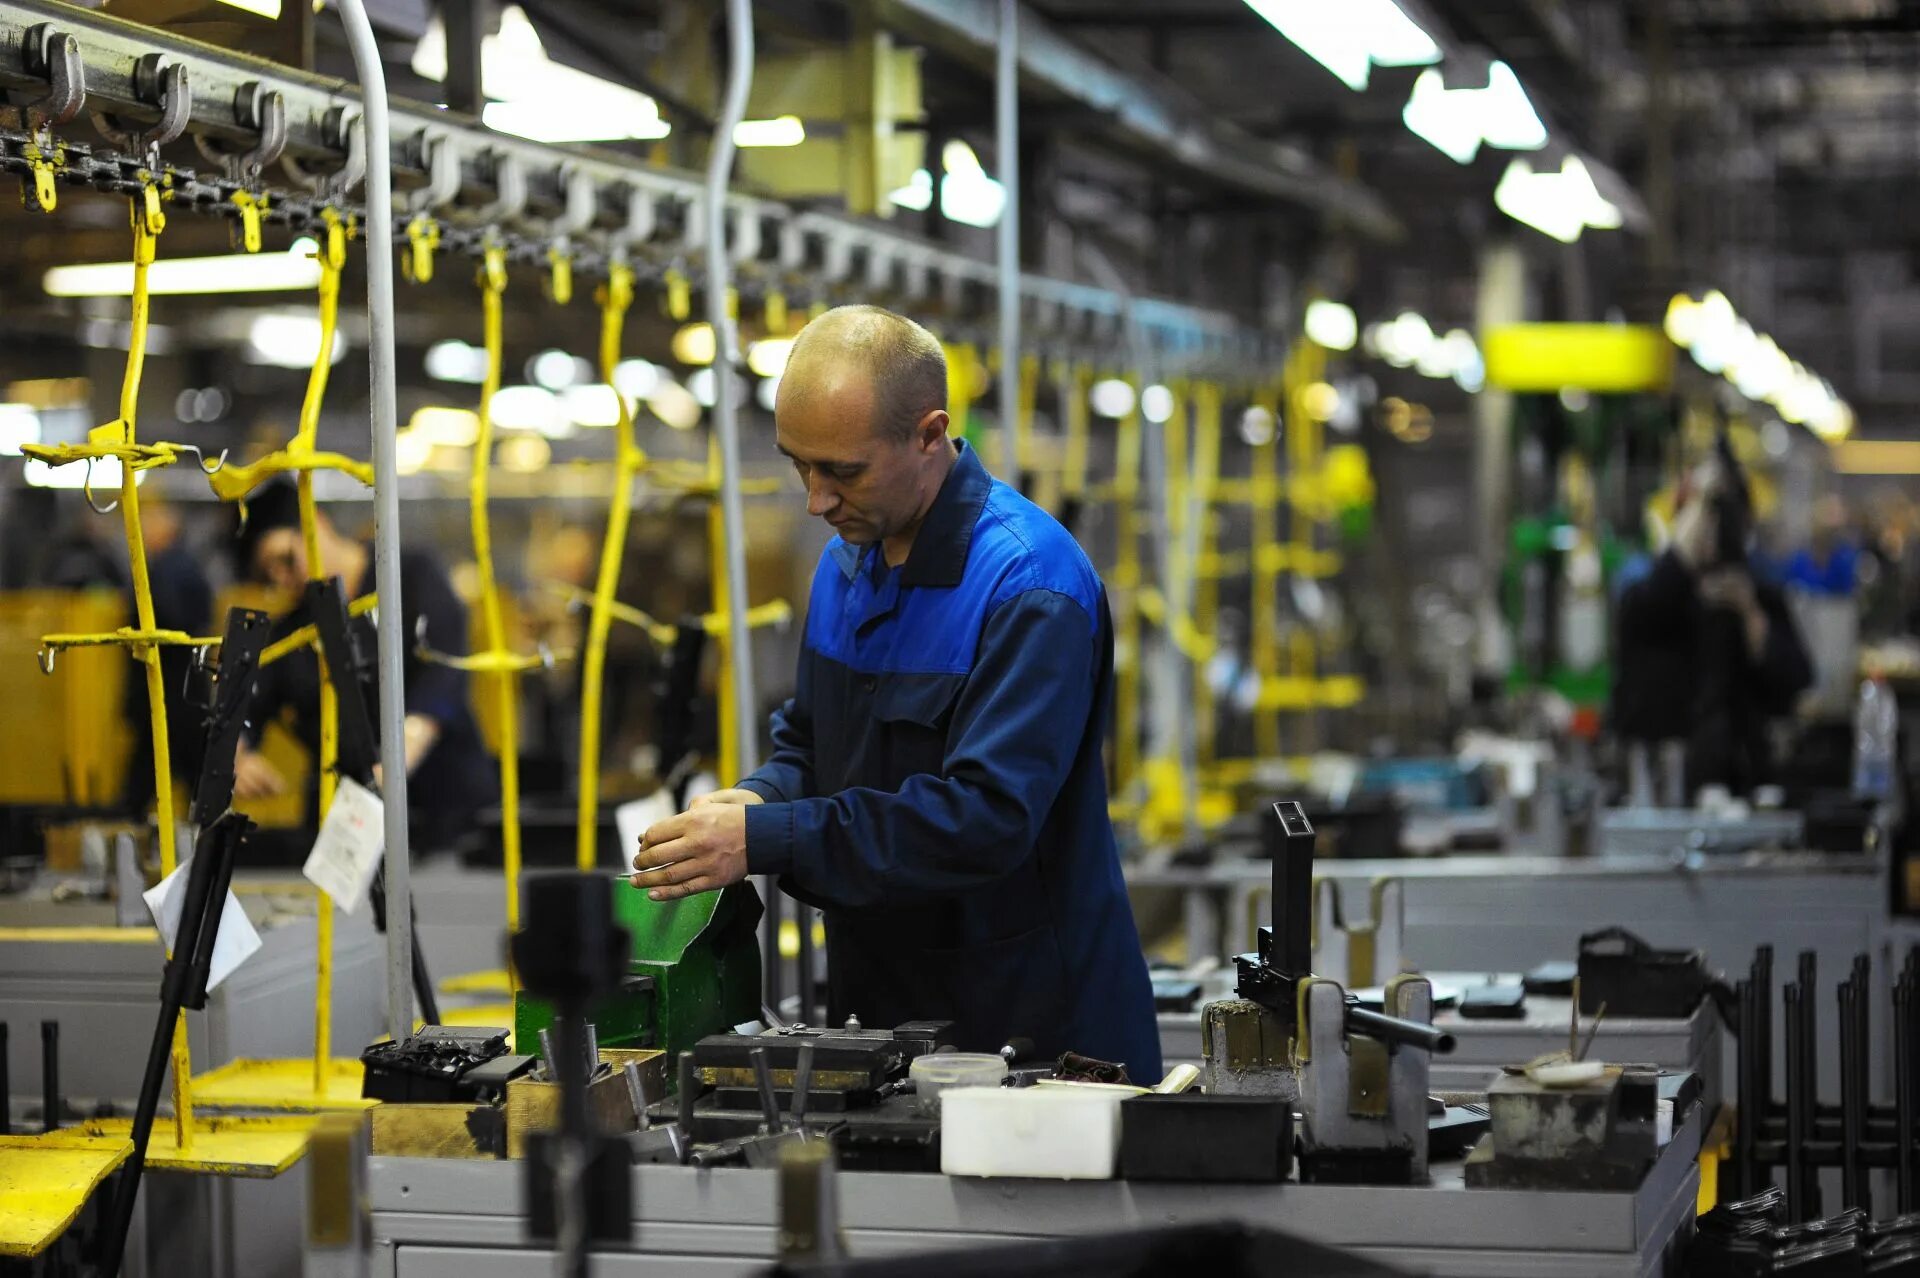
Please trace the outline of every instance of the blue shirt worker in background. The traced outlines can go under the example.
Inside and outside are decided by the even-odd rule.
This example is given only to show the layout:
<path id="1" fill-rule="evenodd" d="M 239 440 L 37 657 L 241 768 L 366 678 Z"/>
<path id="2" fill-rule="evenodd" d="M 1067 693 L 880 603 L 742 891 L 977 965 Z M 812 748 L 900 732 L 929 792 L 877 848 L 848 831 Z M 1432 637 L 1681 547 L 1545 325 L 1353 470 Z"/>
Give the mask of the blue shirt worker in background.
<path id="1" fill-rule="evenodd" d="M 647 829 L 634 862 L 633 883 L 661 900 L 718 889 L 753 874 L 776 875 L 787 893 L 824 910 L 828 930 L 830 1016 L 882 1027 L 917 1019 L 953 1019 L 959 1048 L 991 1052 L 1022 1036 L 1044 1057 L 1068 1050 L 1125 1064 L 1135 1083 L 1155 1083 L 1162 1071 L 1151 988 L 1109 821 L 1102 747 L 1113 695 L 1113 637 L 1104 588 L 1082 549 L 1054 518 L 991 475 L 964 442 L 950 441 L 945 353 L 919 324 L 874 306 L 845 306 L 814 319 L 795 341 L 777 393 L 776 442 L 806 485 L 809 510 L 836 530 L 815 571 L 795 694 L 772 718 L 772 758 L 748 778 Z"/>

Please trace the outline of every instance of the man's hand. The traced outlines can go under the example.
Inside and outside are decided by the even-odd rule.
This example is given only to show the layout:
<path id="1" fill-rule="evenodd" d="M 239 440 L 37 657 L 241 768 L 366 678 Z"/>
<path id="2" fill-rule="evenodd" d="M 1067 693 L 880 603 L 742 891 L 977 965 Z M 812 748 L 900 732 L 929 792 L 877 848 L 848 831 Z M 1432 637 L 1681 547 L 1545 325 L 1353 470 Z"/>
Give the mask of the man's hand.
<path id="1" fill-rule="evenodd" d="M 694 798 L 689 805 L 690 809 L 696 809 L 706 805 L 719 804 L 748 806 L 760 804 L 766 801 L 758 792 L 741 788 L 730 788 L 712 791 Z"/>
<path id="2" fill-rule="evenodd" d="M 244 743 L 237 748 L 235 763 L 234 797 L 243 800 L 270 798 L 286 793 L 286 782 L 280 772 L 261 754 L 248 748 Z"/>
<path id="3" fill-rule="evenodd" d="M 688 811 L 650 826 L 632 863 L 636 872 L 629 878 L 634 887 L 648 889 L 650 900 L 664 901 L 722 888 L 747 877 L 745 807 L 761 798 L 719 797 L 748 795 L 752 792 L 732 790 L 716 792 L 696 801 Z"/>

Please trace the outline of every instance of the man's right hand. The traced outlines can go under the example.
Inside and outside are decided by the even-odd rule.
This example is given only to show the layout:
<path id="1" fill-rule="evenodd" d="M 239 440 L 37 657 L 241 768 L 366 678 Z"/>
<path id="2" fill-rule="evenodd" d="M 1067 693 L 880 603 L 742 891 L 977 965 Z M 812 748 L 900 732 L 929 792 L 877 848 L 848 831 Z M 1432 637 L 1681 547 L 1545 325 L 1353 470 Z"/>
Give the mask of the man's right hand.
<path id="1" fill-rule="evenodd" d="M 723 804 L 749 806 L 764 803 L 764 798 L 757 792 L 738 787 L 717 790 L 694 798 L 689 803 L 689 809 L 711 804 Z"/>
<path id="2" fill-rule="evenodd" d="M 286 792 L 285 778 L 263 755 L 247 748 L 244 744 L 236 751 L 234 793 L 236 799 L 249 800 L 276 797 Z"/>

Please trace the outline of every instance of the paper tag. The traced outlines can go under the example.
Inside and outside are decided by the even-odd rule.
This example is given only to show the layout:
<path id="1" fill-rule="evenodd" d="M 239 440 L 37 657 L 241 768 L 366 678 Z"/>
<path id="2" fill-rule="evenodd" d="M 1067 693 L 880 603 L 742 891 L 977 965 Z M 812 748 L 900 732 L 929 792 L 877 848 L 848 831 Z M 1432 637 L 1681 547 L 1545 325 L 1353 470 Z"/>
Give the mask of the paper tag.
<path id="1" fill-rule="evenodd" d="M 208 991 L 216 989 L 233 970 L 262 947 L 262 941 L 236 896 L 229 890 L 223 906 L 209 968 Z M 191 859 L 178 864 L 175 871 L 143 894 L 143 898 L 168 951 L 173 951 L 180 925 Z"/>
<path id="2" fill-rule="evenodd" d="M 676 814 L 677 810 L 673 802 L 671 792 L 663 788 L 646 797 L 619 805 L 614 811 L 623 867 L 630 867 L 647 828 Z"/>
<path id="3" fill-rule="evenodd" d="M 332 898 L 348 914 L 354 913 L 364 901 L 384 851 L 384 806 L 380 797 L 348 777 L 342 777 L 312 850 L 303 867 L 303 875 Z"/>

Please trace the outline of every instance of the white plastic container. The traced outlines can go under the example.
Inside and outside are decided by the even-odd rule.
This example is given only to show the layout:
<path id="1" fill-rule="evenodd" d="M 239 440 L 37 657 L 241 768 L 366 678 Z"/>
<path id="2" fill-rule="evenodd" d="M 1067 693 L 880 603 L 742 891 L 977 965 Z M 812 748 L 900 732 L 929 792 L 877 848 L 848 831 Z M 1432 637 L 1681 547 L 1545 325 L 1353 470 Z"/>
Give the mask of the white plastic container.
<path id="1" fill-rule="evenodd" d="M 953 1176 L 1010 1177 L 1056 1179 L 1111 1179 L 1115 1175 L 1121 1128 L 1121 1106 L 1129 1091 L 1065 1085 L 1056 1087 L 950 1089 L 941 1095 L 942 1172 Z"/>
<path id="2" fill-rule="evenodd" d="M 1007 1077 L 1008 1069 L 1005 1060 L 996 1054 L 940 1053 L 917 1056 L 910 1065 L 910 1076 L 914 1084 L 921 1112 L 931 1117 L 940 1114 L 939 1097 L 948 1090 L 971 1087 L 999 1087 Z"/>

